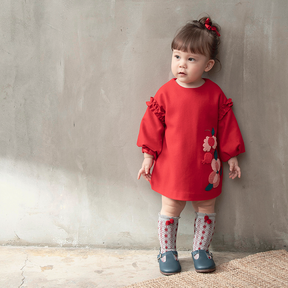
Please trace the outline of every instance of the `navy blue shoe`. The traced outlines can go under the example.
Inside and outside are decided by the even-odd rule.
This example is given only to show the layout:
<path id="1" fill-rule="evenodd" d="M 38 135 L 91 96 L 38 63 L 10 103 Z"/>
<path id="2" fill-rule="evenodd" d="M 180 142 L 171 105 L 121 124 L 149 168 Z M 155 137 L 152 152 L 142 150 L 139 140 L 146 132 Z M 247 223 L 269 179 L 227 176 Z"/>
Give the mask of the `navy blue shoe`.
<path id="1" fill-rule="evenodd" d="M 216 266 L 214 261 L 213 258 L 212 253 L 207 252 L 204 250 L 197 250 L 193 252 L 191 252 L 194 263 L 196 273 L 197 272 L 203 273 L 212 272 L 216 270 Z"/>
<path id="2" fill-rule="evenodd" d="M 159 264 L 160 272 L 165 275 L 167 276 L 182 272 L 181 271 L 181 267 L 178 259 L 178 255 L 177 251 L 169 251 L 162 254 L 161 255 L 161 251 L 157 257 Z M 166 260 L 164 263 L 161 259 L 166 256 Z M 175 258 L 176 255 L 176 260 Z"/>

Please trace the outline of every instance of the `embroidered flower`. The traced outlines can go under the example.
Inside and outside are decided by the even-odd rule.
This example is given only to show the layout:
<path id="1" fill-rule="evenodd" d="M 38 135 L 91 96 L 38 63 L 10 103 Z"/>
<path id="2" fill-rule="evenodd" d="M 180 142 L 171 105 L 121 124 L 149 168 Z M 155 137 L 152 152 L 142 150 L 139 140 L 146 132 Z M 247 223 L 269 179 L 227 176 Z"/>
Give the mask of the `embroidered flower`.
<path id="1" fill-rule="evenodd" d="M 220 159 L 218 158 L 218 154 L 216 149 L 214 152 L 214 157 L 211 162 L 211 167 L 213 171 L 210 174 L 208 178 L 209 185 L 205 188 L 206 191 L 210 191 L 212 188 L 216 188 L 219 186 L 221 178 L 220 177 L 222 174 L 222 169 Z"/>
<path id="2" fill-rule="evenodd" d="M 211 162 L 211 166 L 213 170 L 214 171 L 216 172 L 221 170 L 220 169 L 221 164 L 220 159 L 213 159 Z"/>
<path id="3" fill-rule="evenodd" d="M 219 159 L 215 160 L 214 158 L 211 163 L 212 170 L 213 170 L 210 174 L 208 180 L 211 185 L 213 185 L 213 188 L 219 187 L 218 186 L 220 182 L 220 167 L 221 163 Z"/>
<path id="4" fill-rule="evenodd" d="M 203 151 L 207 153 L 204 154 L 204 159 L 202 160 L 202 164 L 211 164 L 212 171 L 208 177 L 208 180 L 209 184 L 204 190 L 209 191 L 213 188 L 214 188 L 218 187 L 221 179 L 220 177 L 222 174 L 222 169 L 220 159 L 218 158 L 218 154 L 216 149 L 217 145 L 217 141 L 214 128 L 212 128 L 211 132 L 211 136 L 207 136 L 204 140 L 203 147 Z"/>
<path id="5" fill-rule="evenodd" d="M 212 160 L 213 156 L 211 153 L 208 152 L 204 154 L 204 159 L 202 160 L 202 164 L 210 164 Z"/>
<path id="6" fill-rule="evenodd" d="M 214 188 L 218 187 L 218 186 L 220 182 L 220 177 L 218 173 L 214 171 L 213 170 L 209 176 L 208 180 L 209 182 L 213 187 Z M 211 190 L 210 188 L 209 190 Z"/>
<path id="7" fill-rule="evenodd" d="M 204 151 L 210 152 L 209 151 L 212 149 L 210 148 L 216 149 L 217 143 L 216 137 L 214 136 L 210 137 L 208 136 L 204 139 L 203 150 Z"/>

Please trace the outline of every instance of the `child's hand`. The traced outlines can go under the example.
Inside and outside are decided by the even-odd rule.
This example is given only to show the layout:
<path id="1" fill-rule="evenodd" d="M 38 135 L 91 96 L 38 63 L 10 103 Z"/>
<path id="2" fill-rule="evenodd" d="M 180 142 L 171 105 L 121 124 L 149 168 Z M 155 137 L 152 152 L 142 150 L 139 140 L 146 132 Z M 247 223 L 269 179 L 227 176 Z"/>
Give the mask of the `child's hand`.
<path id="1" fill-rule="evenodd" d="M 143 161 L 141 169 L 139 170 L 137 179 L 139 180 L 141 176 L 141 175 L 148 181 L 152 180 L 151 179 L 150 169 L 153 165 L 154 160 L 153 159 L 153 158 L 148 157 L 150 158 L 144 158 L 144 161 Z"/>
<path id="2" fill-rule="evenodd" d="M 229 178 L 235 179 L 238 176 L 239 179 L 241 176 L 241 170 L 239 166 L 238 167 L 238 162 L 237 157 L 233 157 L 228 160 L 229 168 L 230 172 L 229 173 Z"/>

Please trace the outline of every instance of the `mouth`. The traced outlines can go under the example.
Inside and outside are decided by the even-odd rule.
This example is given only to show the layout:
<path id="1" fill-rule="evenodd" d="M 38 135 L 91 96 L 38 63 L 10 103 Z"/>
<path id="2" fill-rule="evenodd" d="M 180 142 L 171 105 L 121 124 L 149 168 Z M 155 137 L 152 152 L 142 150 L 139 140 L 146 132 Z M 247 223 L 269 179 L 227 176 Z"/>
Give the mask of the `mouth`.
<path id="1" fill-rule="evenodd" d="M 177 74 L 182 75 L 187 75 L 183 72 L 180 72 Z"/>

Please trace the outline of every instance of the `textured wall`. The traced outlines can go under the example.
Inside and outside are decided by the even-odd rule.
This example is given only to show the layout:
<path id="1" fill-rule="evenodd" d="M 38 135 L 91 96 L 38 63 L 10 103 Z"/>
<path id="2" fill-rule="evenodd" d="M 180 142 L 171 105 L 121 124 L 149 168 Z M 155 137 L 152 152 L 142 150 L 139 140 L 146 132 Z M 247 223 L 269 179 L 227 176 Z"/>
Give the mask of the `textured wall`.
<path id="1" fill-rule="evenodd" d="M 232 0 L 213 1 L 205 0 L 158 1 L 124 0 L 56 0 L 4 0 L 0 10 L 0 75 L 1 79 L 0 148 L 0 243 L 18 245 L 82 245 L 106 247 L 158 248 L 157 229 L 157 216 L 161 203 L 160 195 L 152 191 L 146 181 L 137 181 L 136 176 L 142 161 L 141 149 L 135 147 L 140 121 L 146 108 L 145 101 L 155 94 L 158 88 L 172 77 L 170 70 L 170 43 L 177 29 L 191 19 L 196 18 L 205 11 L 222 26 L 221 71 L 209 75 L 234 102 L 234 108 L 246 145 L 247 152 L 239 158 L 244 177 L 233 182 L 225 175 L 223 192 L 217 203 L 218 220 L 213 245 L 214 249 L 259 249 L 282 248 L 288 243 L 287 218 L 287 163 L 288 123 L 287 119 L 288 61 L 287 55 L 288 39 L 287 0 L 264 0 L 246 1 Z M 178 247 L 191 249 L 194 214 L 191 205 L 187 205 L 180 222 Z"/>

